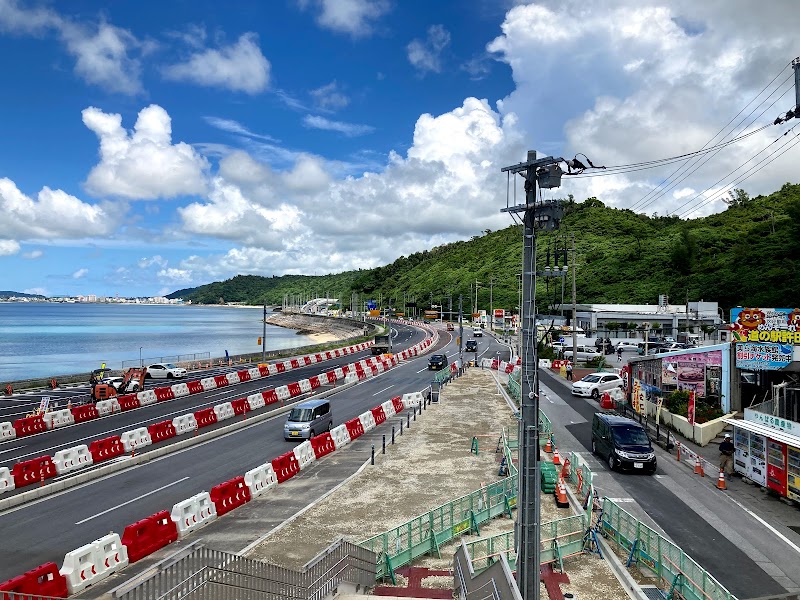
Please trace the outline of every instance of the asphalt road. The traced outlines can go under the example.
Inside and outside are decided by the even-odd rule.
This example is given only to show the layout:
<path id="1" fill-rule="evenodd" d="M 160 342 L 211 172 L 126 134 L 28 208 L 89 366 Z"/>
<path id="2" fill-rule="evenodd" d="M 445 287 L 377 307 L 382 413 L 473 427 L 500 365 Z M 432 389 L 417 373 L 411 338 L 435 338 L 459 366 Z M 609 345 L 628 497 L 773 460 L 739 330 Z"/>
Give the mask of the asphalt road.
<path id="1" fill-rule="evenodd" d="M 630 496 L 673 541 L 740 599 L 762 597 L 787 591 L 754 560 L 748 553 L 718 530 L 699 510 L 703 504 L 698 500 L 687 504 L 684 494 L 679 494 L 671 481 L 671 473 L 664 471 L 674 460 L 668 454 L 657 449 L 659 466 L 655 476 L 611 472 L 601 457 L 597 459 L 603 464 L 591 467 L 602 475 L 598 478 L 601 487 L 609 478 L 625 490 L 625 496 Z M 571 424 L 561 423 L 583 447 L 587 454 L 591 454 L 591 423 L 598 406 L 589 400 L 572 396 L 563 384 L 546 371 L 540 371 L 542 381 L 561 401 L 584 419 L 570 419 Z M 704 492 L 716 493 L 709 485 L 693 492 L 698 494 Z M 735 529 L 735 523 L 727 522 Z"/>
<path id="2" fill-rule="evenodd" d="M 294 445 L 284 441 L 282 433 L 284 419 L 281 415 L 177 452 L 19 507 L 0 514 L 0 582 L 50 560 L 60 565 L 65 553 L 112 531 L 121 534 L 125 526 L 160 510 L 170 510 L 173 504 L 247 471 L 290 450 Z M 335 425 L 350 419 L 396 395 L 425 388 L 430 385 L 432 374 L 426 369 L 428 355 L 402 363 L 389 371 L 331 396 Z M 444 348 L 451 362 L 458 358 L 458 352 L 448 332 L 442 331 L 439 347 Z M 476 356 L 494 355 L 496 342 L 485 337 Z M 328 370 L 330 362 L 315 366 L 319 370 Z M 391 428 L 384 424 L 383 428 L 390 435 Z M 304 371 L 306 378 L 314 372 Z M 246 394 L 237 391 L 238 397 Z"/>

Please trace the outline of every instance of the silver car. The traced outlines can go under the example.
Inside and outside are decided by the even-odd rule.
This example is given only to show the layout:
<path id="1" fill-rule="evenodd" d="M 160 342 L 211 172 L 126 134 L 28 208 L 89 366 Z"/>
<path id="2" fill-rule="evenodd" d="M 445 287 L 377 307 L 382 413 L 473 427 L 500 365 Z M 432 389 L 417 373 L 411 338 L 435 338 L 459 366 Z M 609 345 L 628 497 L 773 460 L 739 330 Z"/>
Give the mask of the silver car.
<path id="1" fill-rule="evenodd" d="M 171 363 L 158 363 L 148 366 L 147 369 L 146 378 L 161 379 L 170 379 L 186 377 L 187 373 L 186 369 L 177 366 Z"/>
<path id="2" fill-rule="evenodd" d="M 286 441 L 297 440 L 306 440 L 320 433 L 332 430 L 332 409 L 329 401 L 322 399 L 317 399 L 300 403 L 291 410 L 284 426 L 284 437 Z"/>

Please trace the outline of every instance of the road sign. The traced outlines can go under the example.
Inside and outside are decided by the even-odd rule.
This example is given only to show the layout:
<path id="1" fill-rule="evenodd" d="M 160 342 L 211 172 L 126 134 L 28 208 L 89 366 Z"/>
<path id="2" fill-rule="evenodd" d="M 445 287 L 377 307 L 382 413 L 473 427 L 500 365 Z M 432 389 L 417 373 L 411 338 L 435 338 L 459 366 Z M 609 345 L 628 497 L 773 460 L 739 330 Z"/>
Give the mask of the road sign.
<path id="1" fill-rule="evenodd" d="M 49 405 L 50 400 L 50 396 L 42 396 L 39 409 L 40 413 L 44 413 L 47 409 Z"/>

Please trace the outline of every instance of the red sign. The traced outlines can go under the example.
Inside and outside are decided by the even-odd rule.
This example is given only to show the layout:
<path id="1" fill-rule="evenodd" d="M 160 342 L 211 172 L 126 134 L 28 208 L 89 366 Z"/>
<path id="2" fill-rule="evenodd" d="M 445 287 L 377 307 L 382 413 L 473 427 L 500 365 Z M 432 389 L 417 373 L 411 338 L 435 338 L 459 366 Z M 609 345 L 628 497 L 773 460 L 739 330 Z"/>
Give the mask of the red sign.
<path id="1" fill-rule="evenodd" d="M 689 391 L 689 398 L 687 412 L 687 419 L 689 424 L 693 426 L 695 423 L 695 391 Z"/>
<path id="2" fill-rule="evenodd" d="M 505 310 L 503 309 L 494 309 L 494 317 L 497 318 L 501 319 L 505 317 Z"/>

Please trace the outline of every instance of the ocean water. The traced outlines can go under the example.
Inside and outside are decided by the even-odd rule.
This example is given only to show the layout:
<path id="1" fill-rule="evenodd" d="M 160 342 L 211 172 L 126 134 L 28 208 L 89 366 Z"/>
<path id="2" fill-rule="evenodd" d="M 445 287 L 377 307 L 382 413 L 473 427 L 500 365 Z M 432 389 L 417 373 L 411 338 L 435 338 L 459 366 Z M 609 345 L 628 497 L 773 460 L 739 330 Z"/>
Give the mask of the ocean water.
<path id="1" fill-rule="evenodd" d="M 103 362 L 108 368 L 117 369 L 139 363 L 140 356 L 145 365 L 178 355 L 208 352 L 212 358 L 224 356 L 226 349 L 231 355 L 260 352 L 259 338 L 262 334 L 262 308 L 245 308 L 201 306 L 117 304 L 0 303 L 0 382 L 85 372 L 99 368 Z M 271 350 L 295 347 L 313 343 L 308 336 L 299 335 L 292 330 L 267 324 L 266 349 Z"/>

